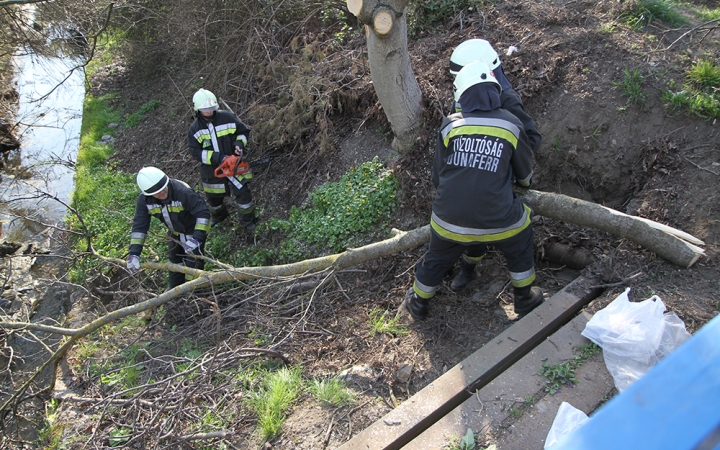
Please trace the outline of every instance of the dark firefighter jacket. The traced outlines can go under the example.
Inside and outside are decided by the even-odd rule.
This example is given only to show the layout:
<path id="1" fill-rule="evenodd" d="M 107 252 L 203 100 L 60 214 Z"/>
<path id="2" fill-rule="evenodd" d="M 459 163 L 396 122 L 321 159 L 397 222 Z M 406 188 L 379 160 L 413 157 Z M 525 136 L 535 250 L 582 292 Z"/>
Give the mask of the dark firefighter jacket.
<path id="1" fill-rule="evenodd" d="M 193 237 L 200 242 L 204 242 L 210 227 L 210 213 L 202 197 L 196 193 L 186 184 L 180 180 L 170 179 L 168 185 L 168 196 L 164 201 L 142 194 L 138 197 L 132 229 L 129 254 L 140 256 L 150 225 L 151 217 L 155 217 L 165 224 L 174 238 L 184 242 L 188 237 Z"/>
<path id="2" fill-rule="evenodd" d="M 192 124 L 188 133 L 188 139 L 189 149 L 194 159 L 201 163 L 201 173 L 205 179 L 206 174 L 210 175 L 220 163 L 222 159 L 221 155 L 234 155 L 234 146 L 246 147 L 251 130 L 231 112 L 218 110 L 210 123 L 198 117 Z M 252 178 L 250 172 L 243 178 Z"/>
<path id="3" fill-rule="evenodd" d="M 502 88 L 502 92 L 500 96 L 501 103 L 501 107 L 511 113 L 521 121 L 524 130 L 527 136 L 528 143 L 533 153 L 537 153 L 540 149 L 542 141 L 542 137 L 537 129 L 533 120 L 525 111 L 520 96 L 512 87 L 509 81 L 502 70 L 502 66 L 498 66 L 493 72 L 500 83 Z M 455 106 L 456 113 L 462 110 L 461 104 L 458 102 Z"/>
<path id="4" fill-rule="evenodd" d="M 516 198 L 512 190 L 513 179 L 522 186 L 529 187 L 532 176 L 532 152 L 527 142 L 527 137 L 519 120 L 511 113 L 498 107 L 500 103 L 497 91 L 492 85 L 482 84 L 469 88 L 460 99 L 466 106 L 464 112 L 455 113 L 444 120 L 438 135 L 432 178 L 436 193 L 432 208 L 431 227 L 443 239 L 461 243 L 490 242 L 511 238 L 530 225 L 530 209 Z"/>

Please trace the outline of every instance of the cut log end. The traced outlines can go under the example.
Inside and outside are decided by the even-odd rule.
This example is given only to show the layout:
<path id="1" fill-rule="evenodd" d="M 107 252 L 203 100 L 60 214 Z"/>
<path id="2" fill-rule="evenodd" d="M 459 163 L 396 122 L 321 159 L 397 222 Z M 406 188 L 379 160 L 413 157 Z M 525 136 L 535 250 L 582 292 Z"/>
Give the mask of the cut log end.
<path id="1" fill-rule="evenodd" d="M 363 0 L 347 0 L 346 2 L 349 12 L 358 17 L 362 9 L 363 4 Z"/>
<path id="2" fill-rule="evenodd" d="M 374 16 L 373 22 L 373 27 L 376 33 L 383 35 L 387 34 L 391 31 L 393 24 L 393 19 L 391 14 L 387 11 L 383 11 Z"/>

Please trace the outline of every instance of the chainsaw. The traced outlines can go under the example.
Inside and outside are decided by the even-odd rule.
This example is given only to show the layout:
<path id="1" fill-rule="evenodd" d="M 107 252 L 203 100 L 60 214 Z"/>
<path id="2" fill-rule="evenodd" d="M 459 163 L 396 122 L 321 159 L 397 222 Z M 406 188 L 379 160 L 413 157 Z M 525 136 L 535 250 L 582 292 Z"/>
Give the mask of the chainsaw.
<path id="1" fill-rule="evenodd" d="M 253 161 L 248 162 L 235 155 L 228 155 L 223 160 L 221 164 L 215 169 L 214 174 L 218 178 L 235 176 L 247 174 L 250 170 L 252 168 L 258 167 L 269 163 L 272 159 L 272 157 L 268 157 Z"/>

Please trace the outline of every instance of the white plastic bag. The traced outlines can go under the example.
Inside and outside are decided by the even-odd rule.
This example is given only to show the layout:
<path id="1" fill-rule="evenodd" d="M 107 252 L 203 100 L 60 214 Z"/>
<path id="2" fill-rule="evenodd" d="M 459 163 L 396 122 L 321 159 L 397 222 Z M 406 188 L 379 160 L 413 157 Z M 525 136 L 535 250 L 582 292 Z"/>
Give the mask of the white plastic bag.
<path id="1" fill-rule="evenodd" d="M 559 441 L 563 436 L 568 435 L 573 431 L 585 423 L 589 418 L 585 413 L 566 402 L 562 402 L 545 441 L 544 448 L 546 450 Z"/>
<path id="2" fill-rule="evenodd" d="M 655 296 L 641 302 L 633 303 L 628 300 L 629 288 L 605 308 L 595 314 L 587 324 L 582 334 L 602 348 L 606 366 L 613 378 L 618 391 L 622 391 L 643 375 L 661 359 L 690 337 L 685 329 L 684 324 L 674 313 L 664 314 L 665 306 L 659 297 Z"/>

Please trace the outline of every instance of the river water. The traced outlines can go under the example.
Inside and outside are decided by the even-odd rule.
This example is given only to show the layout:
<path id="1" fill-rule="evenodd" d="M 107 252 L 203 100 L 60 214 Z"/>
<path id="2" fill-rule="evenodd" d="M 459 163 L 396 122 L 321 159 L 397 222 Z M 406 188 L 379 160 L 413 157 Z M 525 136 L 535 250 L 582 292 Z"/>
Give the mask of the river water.
<path id="1" fill-rule="evenodd" d="M 10 170 L 2 175 L 0 182 L 0 217 L 3 227 L 3 235 L 7 241 L 47 243 L 52 226 L 60 224 L 68 211 L 62 203 L 69 204 L 74 184 L 74 172 L 73 167 L 79 143 L 83 102 L 85 91 L 83 68 L 78 68 L 82 59 L 75 57 L 57 57 L 39 56 L 29 51 L 15 56 L 14 61 L 16 68 L 16 89 L 19 94 L 19 107 L 16 118 L 19 125 L 16 135 L 21 143 L 20 150 L 10 156 Z"/>

